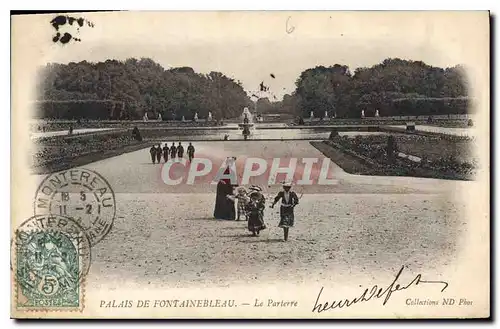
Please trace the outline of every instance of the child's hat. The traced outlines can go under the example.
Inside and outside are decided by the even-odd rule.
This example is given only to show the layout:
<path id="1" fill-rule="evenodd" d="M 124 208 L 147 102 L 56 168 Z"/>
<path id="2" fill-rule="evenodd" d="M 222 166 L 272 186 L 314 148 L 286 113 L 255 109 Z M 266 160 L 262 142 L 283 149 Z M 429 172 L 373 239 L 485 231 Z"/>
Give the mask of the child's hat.
<path id="1" fill-rule="evenodd" d="M 283 187 L 291 187 L 292 185 L 292 183 L 290 182 L 285 182 L 285 181 L 282 183 Z"/>
<path id="2" fill-rule="evenodd" d="M 258 186 L 254 185 L 252 185 L 249 189 L 250 191 L 257 192 L 261 192 L 262 190 L 263 189 Z"/>

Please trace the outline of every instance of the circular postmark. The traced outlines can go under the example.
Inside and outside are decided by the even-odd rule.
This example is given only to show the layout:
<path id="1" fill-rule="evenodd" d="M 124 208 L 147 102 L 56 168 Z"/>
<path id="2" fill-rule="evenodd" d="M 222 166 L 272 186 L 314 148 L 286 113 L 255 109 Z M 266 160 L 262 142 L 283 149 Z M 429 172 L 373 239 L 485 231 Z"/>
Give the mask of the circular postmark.
<path id="1" fill-rule="evenodd" d="M 83 227 L 89 238 L 92 246 L 104 238 L 111 228 L 116 214 L 116 205 L 114 192 L 105 178 L 96 172 L 85 168 L 76 168 L 53 174 L 48 176 L 42 181 L 37 190 L 34 203 L 34 213 L 38 215 L 45 214 L 50 214 L 71 217 Z"/>
<path id="2" fill-rule="evenodd" d="M 89 270 L 91 261 L 91 246 L 90 241 L 83 227 L 70 217 L 55 215 L 36 215 L 23 222 L 16 230 L 11 244 L 17 293 L 16 298 L 17 307 L 80 307 L 82 291 L 81 285 Z"/>

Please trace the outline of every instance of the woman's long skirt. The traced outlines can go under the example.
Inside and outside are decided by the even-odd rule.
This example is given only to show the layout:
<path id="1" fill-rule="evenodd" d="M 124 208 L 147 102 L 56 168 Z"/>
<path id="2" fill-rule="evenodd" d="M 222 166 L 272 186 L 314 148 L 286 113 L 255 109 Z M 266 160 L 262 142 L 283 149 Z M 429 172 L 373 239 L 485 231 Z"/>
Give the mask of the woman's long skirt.
<path id="1" fill-rule="evenodd" d="M 218 183 L 217 187 L 216 198 L 214 213 L 214 218 L 224 220 L 235 220 L 236 216 L 235 205 L 234 201 L 228 199 L 226 196 L 232 194 L 233 188 L 230 184 Z"/>
<path id="2" fill-rule="evenodd" d="M 259 211 L 253 211 L 248 214 L 248 230 L 252 232 L 257 232 L 266 228 L 266 227 L 263 216 L 263 212 Z"/>
<path id="3" fill-rule="evenodd" d="M 282 228 L 293 227 L 294 225 L 294 215 L 293 208 L 291 207 L 281 207 L 280 210 L 280 221 L 278 227 Z"/>

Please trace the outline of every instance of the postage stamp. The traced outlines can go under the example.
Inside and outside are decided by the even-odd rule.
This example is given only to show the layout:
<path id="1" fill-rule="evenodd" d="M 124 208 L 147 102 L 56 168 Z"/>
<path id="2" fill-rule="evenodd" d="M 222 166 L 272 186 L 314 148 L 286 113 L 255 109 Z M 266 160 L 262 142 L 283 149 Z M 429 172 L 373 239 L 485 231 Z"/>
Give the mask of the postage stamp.
<path id="1" fill-rule="evenodd" d="M 13 269 L 15 274 L 16 288 L 16 308 L 37 311 L 60 310 L 74 310 L 79 311 L 83 309 L 85 277 L 89 271 L 91 259 L 91 249 L 90 242 L 84 229 L 75 221 L 71 218 L 58 215 L 38 215 L 27 220 L 16 229 L 12 248 L 14 263 Z"/>
<path id="2" fill-rule="evenodd" d="M 86 231 L 92 245 L 94 245 L 104 238 L 112 227 L 116 212 L 116 202 L 113 190 L 105 178 L 96 172 L 85 168 L 77 168 L 48 175 L 42 182 L 37 189 L 34 201 L 34 210 L 35 214 L 54 214 L 71 217 L 77 221 Z"/>

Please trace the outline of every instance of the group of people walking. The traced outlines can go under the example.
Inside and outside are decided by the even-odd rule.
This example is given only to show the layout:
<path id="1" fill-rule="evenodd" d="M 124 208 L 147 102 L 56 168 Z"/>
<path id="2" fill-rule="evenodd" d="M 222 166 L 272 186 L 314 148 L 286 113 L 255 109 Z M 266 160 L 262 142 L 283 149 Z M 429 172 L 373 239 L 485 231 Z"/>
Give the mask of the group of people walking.
<path id="1" fill-rule="evenodd" d="M 180 141 L 176 147 L 174 141 L 169 149 L 167 142 L 162 149 L 161 144 L 154 145 L 150 148 L 150 152 L 152 163 L 160 163 L 163 156 L 164 162 L 168 161 L 170 155 L 170 159 L 182 159 L 184 156 L 184 148 Z M 191 142 L 190 142 L 187 148 L 187 153 L 190 163 L 194 157 L 195 149 Z"/>
<path id="2" fill-rule="evenodd" d="M 259 232 L 267 228 L 264 219 L 265 204 L 266 200 L 262 192 L 262 188 L 255 185 L 250 186 L 248 190 L 241 186 L 232 185 L 228 179 L 221 179 L 217 186 L 217 192 L 214 216 L 216 219 L 227 220 L 234 220 L 238 221 L 243 220 L 247 220 L 247 227 L 253 236 L 259 236 Z M 288 182 L 283 182 L 283 190 L 278 192 L 269 208 L 273 208 L 277 203 L 281 201 L 280 212 L 280 220 L 278 227 L 283 228 L 284 236 L 284 241 L 288 241 L 289 228 L 294 226 L 294 207 L 299 204 L 299 198 L 296 193 L 292 190 L 292 184 Z M 230 170 L 228 166 L 226 173 Z M 236 194 L 234 191 L 236 187 Z"/>

